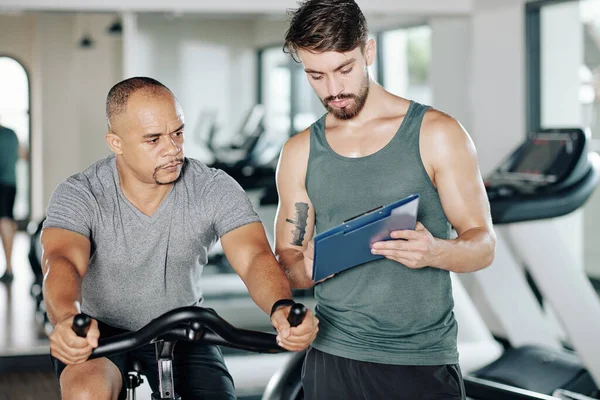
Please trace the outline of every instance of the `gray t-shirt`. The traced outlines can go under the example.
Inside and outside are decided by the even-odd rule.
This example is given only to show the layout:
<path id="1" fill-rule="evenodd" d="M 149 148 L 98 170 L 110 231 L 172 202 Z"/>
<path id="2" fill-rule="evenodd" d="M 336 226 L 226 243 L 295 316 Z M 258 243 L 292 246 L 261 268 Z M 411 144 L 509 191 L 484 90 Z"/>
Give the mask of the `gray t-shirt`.
<path id="1" fill-rule="evenodd" d="M 174 308 L 201 304 L 202 298 L 199 282 L 210 249 L 221 236 L 234 229 L 260 220 L 246 194 L 234 179 L 222 171 L 210 168 L 197 160 L 186 158 L 180 178 L 166 196 L 152 217 L 142 214 L 122 193 L 114 154 L 95 163 L 84 171 L 70 177 L 58 185 L 50 200 L 44 227 L 56 227 L 76 232 L 91 240 L 91 252 L 89 266 L 82 285 L 82 312 L 118 328 L 137 330 L 153 319 Z"/>

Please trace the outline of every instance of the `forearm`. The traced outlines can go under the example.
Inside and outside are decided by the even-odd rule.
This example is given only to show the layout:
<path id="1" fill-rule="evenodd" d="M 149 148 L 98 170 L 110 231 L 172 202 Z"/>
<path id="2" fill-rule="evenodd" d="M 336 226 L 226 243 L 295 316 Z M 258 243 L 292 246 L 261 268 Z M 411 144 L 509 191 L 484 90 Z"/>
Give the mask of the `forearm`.
<path id="1" fill-rule="evenodd" d="M 493 231 L 482 228 L 473 228 L 461 234 L 456 239 L 448 240 L 437 239 L 439 246 L 438 256 L 430 266 L 458 273 L 463 273 L 474 272 L 490 265 L 494 259 L 496 238 Z"/>
<path id="2" fill-rule="evenodd" d="M 81 302 L 81 279 L 74 265 L 64 258 L 56 258 L 48 261 L 50 265 L 44 278 L 43 288 L 44 300 L 47 312 L 50 322 L 54 325 L 66 318 L 80 312 L 79 305 Z"/>
<path id="3" fill-rule="evenodd" d="M 273 258 L 271 251 L 265 251 L 254 256 L 247 276 L 243 279 L 254 302 L 264 311 L 269 315 L 273 305 L 277 300 L 287 298 L 292 298 L 290 284 L 279 264 Z"/>
<path id="4" fill-rule="evenodd" d="M 308 289 L 313 287 L 315 283 L 311 278 L 307 276 L 304 261 L 304 257 L 302 251 L 289 248 L 277 251 L 277 255 L 282 268 L 285 273 L 286 274 L 291 286 L 298 289 Z"/>

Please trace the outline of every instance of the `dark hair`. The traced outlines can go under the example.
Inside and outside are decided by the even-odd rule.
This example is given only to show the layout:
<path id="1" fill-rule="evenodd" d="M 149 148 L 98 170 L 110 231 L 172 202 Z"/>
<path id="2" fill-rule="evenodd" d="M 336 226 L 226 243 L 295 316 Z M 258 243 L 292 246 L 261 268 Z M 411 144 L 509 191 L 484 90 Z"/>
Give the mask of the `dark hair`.
<path id="1" fill-rule="evenodd" d="M 360 45 L 362 50 L 368 39 L 367 22 L 361 10 L 354 0 L 307 0 L 299 3 L 299 9 L 289 11 L 290 19 L 290 24 L 285 36 L 284 53 L 290 53 L 294 60 L 298 61 L 296 53 L 299 48 L 319 52 L 329 51 L 344 52 L 351 51 Z"/>
<path id="2" fill-rule="evenodd" d="M 157 94 L 165 90 L 172 95 L 172 92 L 164 85 L 160 82 L 152 78 L 146 77 L 132 77 L 115 84 L 110 90 L 107 96 L 106 103 L 106 116 L 109 127 L 113 118 L 125 111 L 128 99 L 134 93 L 140 90 L 146 91 L 150 94 Z"/>

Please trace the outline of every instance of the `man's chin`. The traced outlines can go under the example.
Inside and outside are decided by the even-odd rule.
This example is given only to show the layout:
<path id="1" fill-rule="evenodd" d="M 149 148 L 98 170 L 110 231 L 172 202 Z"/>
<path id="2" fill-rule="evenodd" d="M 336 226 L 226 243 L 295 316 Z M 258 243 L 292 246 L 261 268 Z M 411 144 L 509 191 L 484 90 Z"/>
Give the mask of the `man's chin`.
<path id="1" fill-rule="evenodd" d="M 181 170 L 178 170 L 180 171 L 169 173 L 164 173 L 155 175 L 155 183 L 159 185 L 168 185 L 174 183 L 180 179 L 181 175 Z"/>
<path id="2" fill-rule="evenodd" d="M 355 117 L 359 114 L 353 110 L 348 111 L 345 107 L 345 109 L 340 109 L 330 108 L 329 111 L 336 119 L 343 120 L 349 120 Z"/>

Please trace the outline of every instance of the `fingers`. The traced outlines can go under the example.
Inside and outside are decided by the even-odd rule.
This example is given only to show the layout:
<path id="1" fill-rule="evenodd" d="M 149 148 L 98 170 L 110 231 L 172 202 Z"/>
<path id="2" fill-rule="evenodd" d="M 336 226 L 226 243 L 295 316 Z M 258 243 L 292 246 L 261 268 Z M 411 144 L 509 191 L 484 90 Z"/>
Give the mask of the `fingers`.
<path id="1" fill-rule="evenodd" d="M 417 253 L 411 251 L 393 250 L 378 250 L 376 254 L 381 255 L 389 259 L 397 262 L 409 268 L 418 268 L 422 267 L 426 265 L 423 261 L 422 257 Z"/>
<path id="2" fill-rule="evenodd" d="M 281 307 L 274 312 L 271 318 L 271 322 L 273 326 L 278 332 L 278 342 L 282 337 L 282 339 L 287 338 L 290 334 L 290 325 L 287 319 L 291 305 L 286 307 Z"/>
<path id="3" fill-rule="evenodd" d="M 73 318 L 67 318 L 56 325 L 53 331 L 50 335 L 50 346 L 51 354 L 65 364 L 76 364 L 81 363 L 87 360 L 92 351 L 97 345 L 99 334 L 97 321 L 93 320 L 88 332 L 88 337 L 82 338 L 76 335 L 72 328 L 72 322 Z"/>
<path id="4" fill-rule="evenodd" d="M 313 259 L 314 251 L 314 242 L 312 238 L 307 244 L 307 246 L 305 250 L 304 251 L 304 257 L 312 260 Z"/>
<path id="5" fill-rule="evenodd" d="M 428 232 L 427 230 L 421 222 L 417 222 L 414 230 L 410 229 L 400 230 L 390 232 L 390 237 L 393 239 L 416 240 L 423 238 Z"/>
<path id="6" fill-rule="evenodd" d="M 52 355 L 67 365 L 72 364 L 78 364 L 87 360 L 93 349 L 94 348 L 87 343 L 86 339 L 80 338 L 75 335 L 75 340 L 69 337 L 65 339 L 64 337 L 53 332 L 50 337 L 50 347 Z M 85 346 L 81 347 L 81 340 Z"/>
<path id="7" fill-rule="evenodd" d="M 415 240 L 417 240 L 423 236 L 423 230 L 413 230 L 408 229 L 404 230 L 392 231 L 389 236 L 393 239 Z"/>
<path id="8" fill-rule="evenodd" d="M 410 241 L 404 240 L 387 240 L 389 241 L 378 242 L 374 243 L 371 248 L 373 254 L 383 254 L 379 251 L 387 250 L 398 251 L 414 251 L 425 250 L 425 244 L 415 240 Z"/>
<path id="9" fill-rule="evenodd" d="M 280 333 L 277 337 L 278 344 L 285 349 L 289 351 L 299 351 L 304 349 L 310 345 L 314 340 L 318 332 L 318 327 L 319 321 L 309 309 L 304 321 L 296 327 L 289 328 L 289 336 L 284 336 Z"/>
<path id="10" fill-rule="evenodd" d="M 314 262 L 312 258 L 312 254 L 309 258 L 305 252 L 304 262 L 305 272 L 308 279 L 312 279 L 313 273 Z"/>

